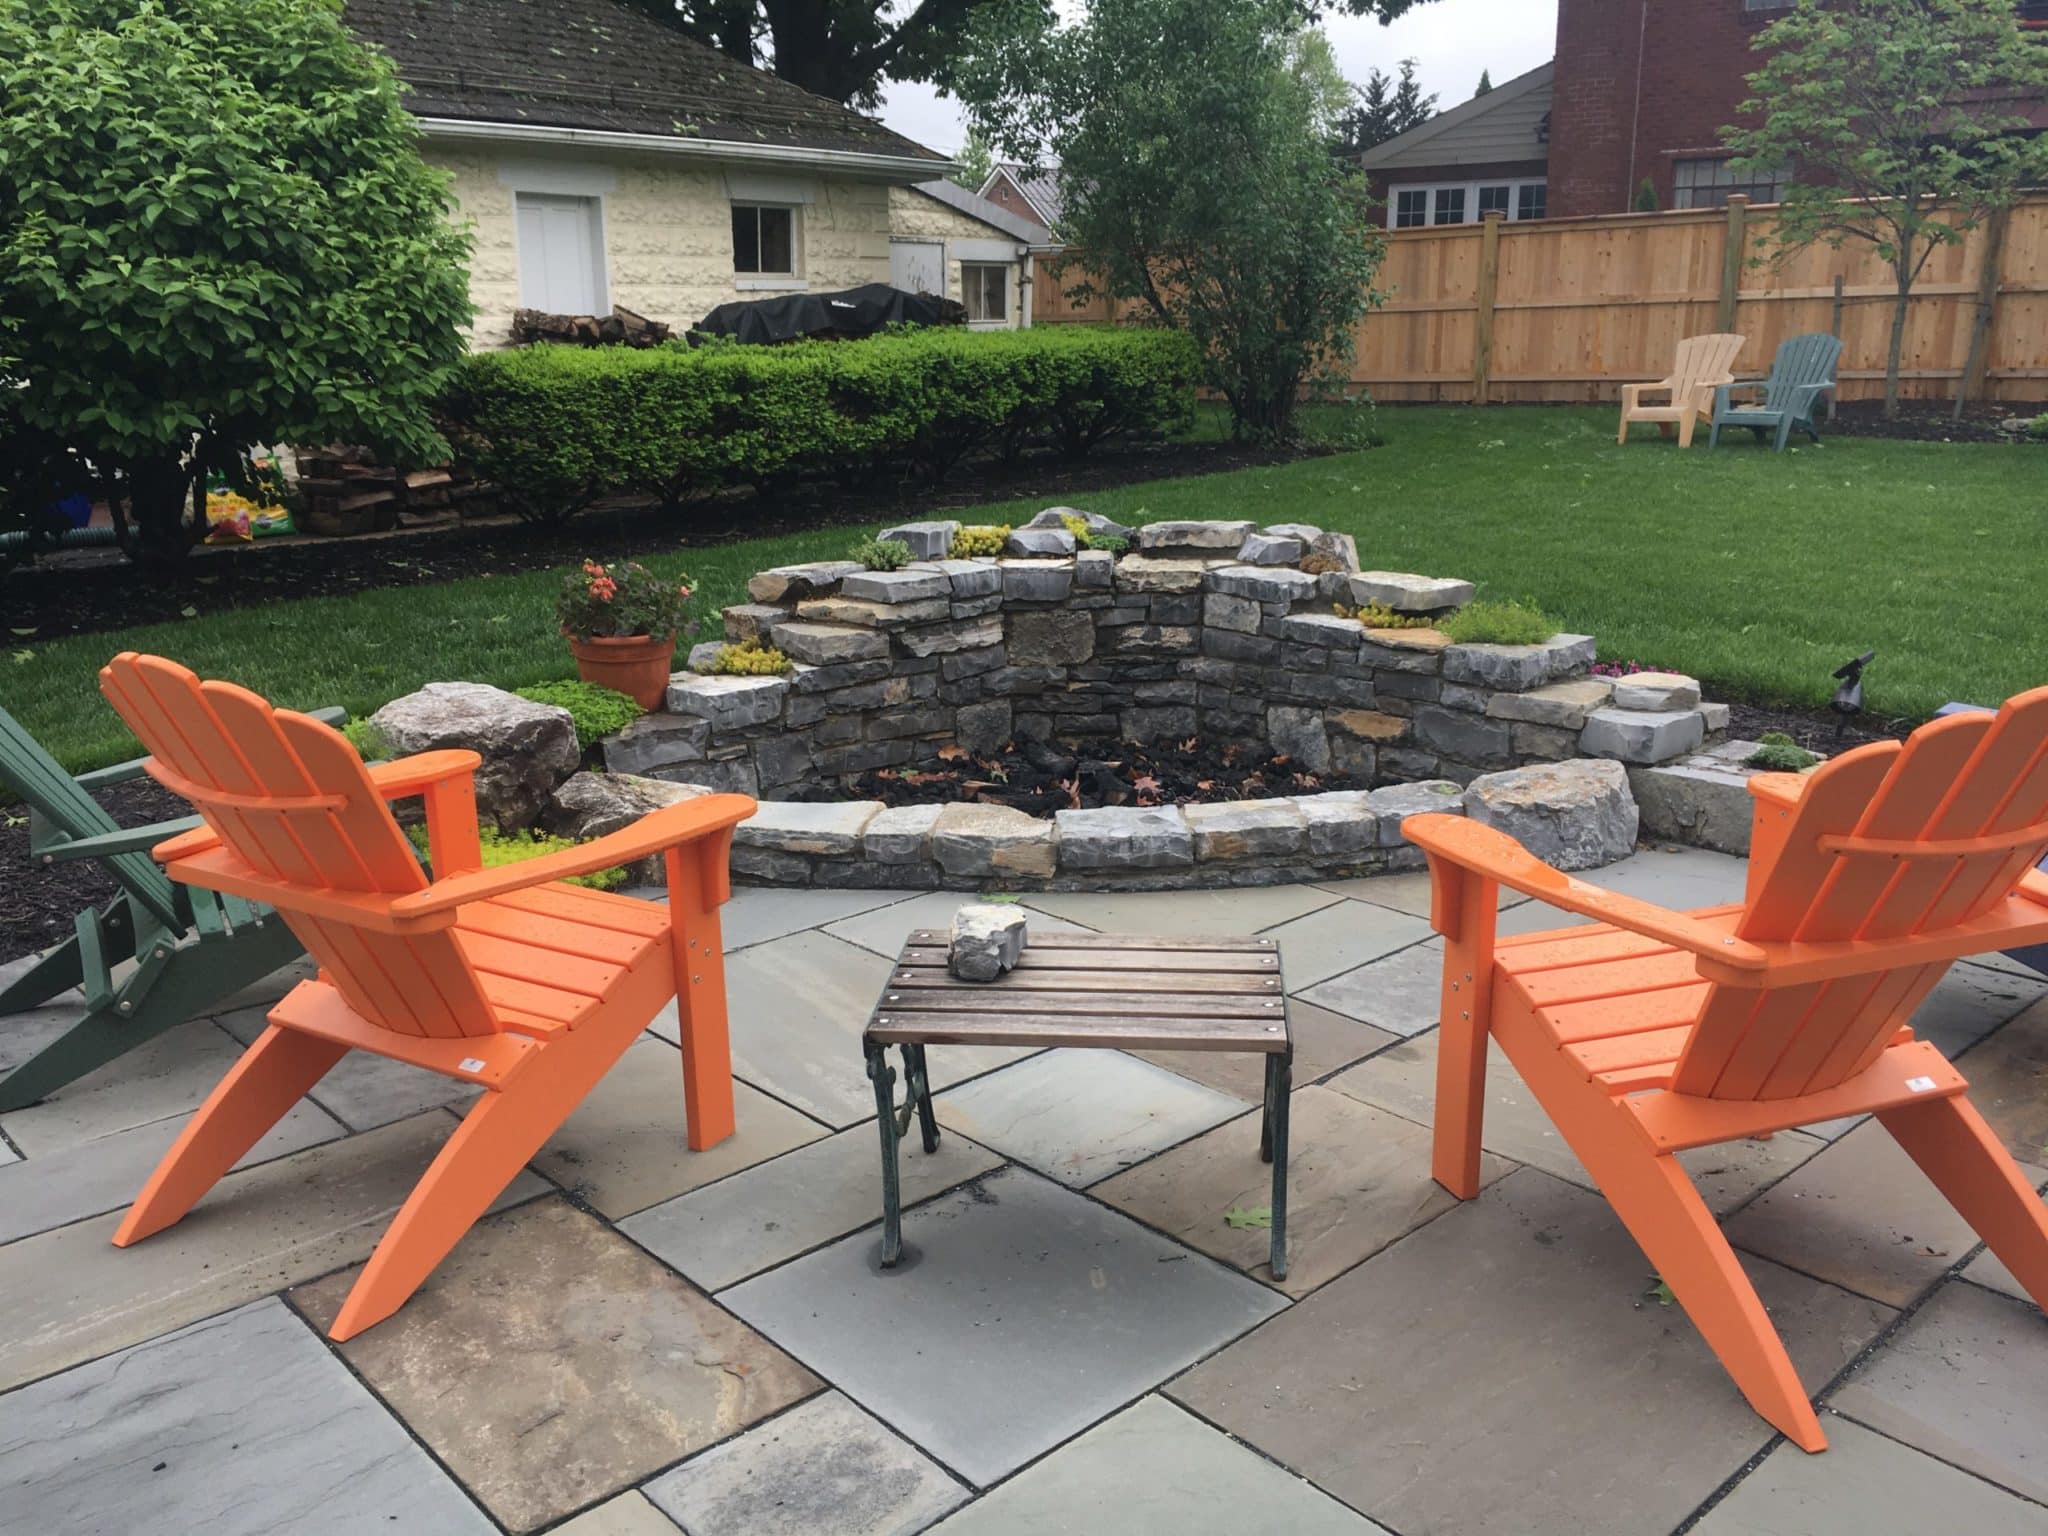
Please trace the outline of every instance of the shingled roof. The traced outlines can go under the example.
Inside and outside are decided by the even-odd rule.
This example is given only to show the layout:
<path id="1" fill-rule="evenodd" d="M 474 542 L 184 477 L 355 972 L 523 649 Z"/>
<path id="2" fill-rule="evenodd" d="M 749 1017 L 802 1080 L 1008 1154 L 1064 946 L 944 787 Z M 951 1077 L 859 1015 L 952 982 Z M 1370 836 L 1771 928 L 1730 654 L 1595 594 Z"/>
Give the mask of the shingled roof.
<path id="1" fill-rule="evenodd" d="M 407 107 L 423 118 L 620 132 L 768 147 L 857 152 L 940 162 L 944 158 L 846 107 L 727 56 L 612 0 L 345 0 L 345 21 L 355 36 L 388 52 L 409 88 Z"/>

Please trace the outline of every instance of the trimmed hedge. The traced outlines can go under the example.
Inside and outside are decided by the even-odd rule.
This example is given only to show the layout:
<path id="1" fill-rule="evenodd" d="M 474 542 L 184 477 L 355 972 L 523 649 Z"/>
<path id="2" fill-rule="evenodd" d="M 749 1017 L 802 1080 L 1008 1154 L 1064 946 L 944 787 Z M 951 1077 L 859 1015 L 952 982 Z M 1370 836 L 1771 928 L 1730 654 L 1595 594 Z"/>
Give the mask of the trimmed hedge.
<path id="1" fill-rule="evenodd" d="M 819 474 L 852 483 L 882 470 L 938 477 L 969 452 L 994 451 L 1010 458 L 1027 446 L 1049 444 L 1076 454 L 1115 434 L 1172 432 L 1191 422 L 1199 360 L 1191 341 L 1176 332 L 1066 326 L 980 333 L 952 328 L 897 332 L 857 341 L 591 349 L 546 345 L 472 355 L 463 362 L 445 408 L 446 426 L 464 461 L 535 517 L 567 516 L 598 495 L 655 494 L 672 501 L 741 484 L 767 488 Z"/>

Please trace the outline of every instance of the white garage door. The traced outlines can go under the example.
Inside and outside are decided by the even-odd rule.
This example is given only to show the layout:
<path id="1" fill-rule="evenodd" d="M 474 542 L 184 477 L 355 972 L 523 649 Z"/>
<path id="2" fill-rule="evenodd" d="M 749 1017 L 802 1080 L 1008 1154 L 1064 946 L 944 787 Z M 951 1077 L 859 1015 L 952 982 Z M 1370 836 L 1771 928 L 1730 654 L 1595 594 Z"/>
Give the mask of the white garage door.
<path id="1" fill-rule="evenodd" d="M 891 286 L 911 292 L 945 297 L 945 270 L 943 242 L 891 239 Z"/>

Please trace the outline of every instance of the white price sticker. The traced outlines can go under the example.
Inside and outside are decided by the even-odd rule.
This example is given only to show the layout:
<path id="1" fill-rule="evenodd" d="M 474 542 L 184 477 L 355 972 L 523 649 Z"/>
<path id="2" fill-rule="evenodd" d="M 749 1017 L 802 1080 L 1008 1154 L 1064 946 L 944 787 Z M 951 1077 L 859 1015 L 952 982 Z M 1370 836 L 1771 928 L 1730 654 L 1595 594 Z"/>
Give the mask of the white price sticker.
<path id="1" fill-rule="evenodd" d="M 1907 1080 L 1905 1085 L 1912 1093 L 1922 1093 L 1934 1090 L 1938 1086 L 1933 1078 L 1925 1076 L 1918 1076 Z"/>

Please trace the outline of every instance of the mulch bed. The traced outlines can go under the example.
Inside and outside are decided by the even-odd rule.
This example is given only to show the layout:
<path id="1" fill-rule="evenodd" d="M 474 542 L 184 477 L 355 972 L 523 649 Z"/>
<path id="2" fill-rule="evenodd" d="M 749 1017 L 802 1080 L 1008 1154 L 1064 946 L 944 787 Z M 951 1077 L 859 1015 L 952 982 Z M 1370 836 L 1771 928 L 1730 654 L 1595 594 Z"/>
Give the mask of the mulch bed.
<path id="1" fill-rule="evenodd" d="M 0 576 L 0 605 L 10 628 L 33 629 L 39 639 L 109 630 L 306 597 L 432 584 L 488 574 L 514 574 L 568 564 L 587 555 L 609 560 L 707 546 L 850 522 L 886 523 L 956 513 L 974 506 L 1027 496 L 1056 500 L 1119 485 L 1284 463 L 1323 452 L 1312 448 L 1275 449 L 1220 443 L 1108 443 L 1083 460 L 1028 456 L 1014 466 L 978 461 L 940 486 L 885 486 L 856 491 L 811 483 L 766 496 L 737 491 L 672 513 L 647 500 L 617 500 L 598 505 L 566 525 L 537 526 L 501 516 L 343 539 L 302 538 L 196 550 L 170 575 L 144 572 L 112 549 L 62 551 Z"/>
<path id="2" fill-rule="evenodd" d="M 1827 709 L 1804 710 L 1736 703 L 1732 705 L 1728 739 L 1756 741 L 1769 732 L 1784 733 L 1807 750 L 1831 757 L 1870 740 L 1904 739 L 1921 721 L 1916 718 L 1860 715 L 1845 721 Z"/>
<path id="3" fill-rule="evenodd" d="M 0 962 L 43 950 L 71 935 L 76 914 L 87 906 L 105 904 L 119 888 L 96 861 L 58 862 L 46 865 L 30 863 L 27 807 L 13 801 L 0 806 L 0 881 L 4 881 L 7 897 L 0 905 Z M 188 803 L 150 780 L 142 779 L 101 789 L 95 797 L 121 827 L 134 827 L 193 814 Z"/>
<path id="4" fill-rule="evenodd" d="M 2048 444 L 2003 430 L 2005 422 L 2015 418 L 2030 420 L 2048 410 L 2048 403 L 1982 402 L 1967 406 L 1960 422 L 1954 419 L 1952 402 L 1902 401 L 1899 419 L 1886 421 L 1881 400 L 1862 400 L 1839 403 L 1835 420 L 1819 423 L 1823 440 L 1831 436 L 1868 437 L 1894 440 L 2013 444 L 2037 448 Z M 1794 433 L 1794 444 L 1805 443 L 1803 436 Z"/>
<path id="5" fill-rule="evenodd" d="M 1337 774 L 1312 774 L 1269 746 L 1251 741 L 1212 743 L 1190 738 L 1149 747 L 1109 743 L 1073 750 L 1029 740 L 980 756 L 956 747 L 941 748 L 939 764 L 927 769 L 875 771 L 862 777 L 850 792 L 820 788 L 789 796 L 796 800 L 874 799 L 895 806 L 971 801 L 1010 807 L 1043 817 L 1060 810 L 1252 800 L 1372 787 L 1364 781 Z"/>

